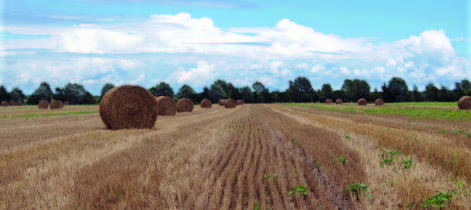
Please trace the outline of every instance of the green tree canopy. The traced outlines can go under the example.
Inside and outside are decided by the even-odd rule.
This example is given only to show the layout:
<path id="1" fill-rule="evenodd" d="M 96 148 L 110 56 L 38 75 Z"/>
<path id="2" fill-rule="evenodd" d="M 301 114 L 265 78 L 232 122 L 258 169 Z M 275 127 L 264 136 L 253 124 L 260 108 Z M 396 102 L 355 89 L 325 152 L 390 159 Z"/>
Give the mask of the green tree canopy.
<path id="1" fill-rule="evenodd" d="M 52 89 L 51 89 L 50 85 L 46 82 L 42 82 L 39 86 L 32 94 L 28 99 L 28 104 L 37 104 L 42 100 L 46 100 L 50 102 L 53 95 Z"/>
<path id="2" fill-rule="evenodd" d="M 250 87 L 249 86 L 245 86 L 240 89 L 240 91 L 241 99 L 244 100 L 245 103 L 254 103 L 254 96 L 252 91 Z"/>
<path id="3" fill-rule="evenodd" d="M 107 92 L 115 87 L 115 85 L 110 83 L 107 83 L 102 87 L 101 94 L 99 99 L 100 103 L 102 99 Z"/>
<path id="4" fill-rule="evenodd" d="M 296 102 L 306 102 L 317 101 L 318 99 L 317 95 L 314 91 L 310 82 L 306 77 L 299 76 L 293 81 L 289 81 L 289 86 L 288 90 L 290 94 L 292 99 Z"/>
<path id="5" fill-rule="evenodd" d="M 172 98 L 174 97 L 174 92 L 170 85 L 169 84 L 164 82 L 161 82 L 155 86 L 150 88 L 149 91 L 155 96 L 166 96 Z"/>
<path id="6" fill-rule="evenodd" d="M 414 85 L 412 93 L 413 97 L 413 100 L 417 102 L 421 102 L 425 100 L 424 99 L 423 93 L 418 90 L 418 86 L 416 85 Z"/>
<path id="7" fill-rule="evenodd" d="M 175 96 L 175 98 L 177 101 L 183 98 L 187 98 L 193 101 L 193 103 L 200 103 L 196 100 L 198 100 L 197 94 L 196 93 L 192 87 L 188 85 L 184 84 L 179 90 Z"/>
<path id="8" fill-rule="evenodd" d="M 213 103 L 219 103 L 217 102 L 221 99 L 225 99 L 226 97 L 225 93 L 222 87 L 217 84 L 212 84 L 209 89 L 208 94 L 209 100 Z"/>
<path id="9" fill-rule="evenodd" d="M 10 96 L 6 89 L 2 84 L 0 87 L 0 102 L 4 101 L 8 101 L 10 100 Z"/>
<path id="10" fill-rule="evenodd" d="M 90 103 L 90 100 L 84 100 L 84 96 L 90 94 L 83 86 L 83 85 L 75 83 L 67 83 L 64 88 L 57 87 L 53 96 L 53 99 L 58 100 L 65 101 L 69 101 L 70 104 L 86 104 Z"/>
<path id="11" fill-rule="evenodd" d="M 10 100 L 13 100 L 14 102 L 21 101 L 23 104 L 26 97 L 22 90 L 17 87 L 16 87 L 12 89 L 12 92 L 11 90 L 9 94 L 10 96 Z"/>
<path id="12" fill-rule="evenodd" d="M 408 87 L 406 83 L 402 78 L 398 77 L 393 77 L 389 82 L 387 88 L 388 96 L 389 96 L 387 101 L 390 102 L 402 102 L 407 101 L 409 96 L 409 92 Z"/>
<path id="13" fill-rule="evenodd" d="M 426 100 L 431 101 L 437 101 L 438 99 L 439 90 L 433 83 L 429 83 L 425 88 L 425 96 Z"/>

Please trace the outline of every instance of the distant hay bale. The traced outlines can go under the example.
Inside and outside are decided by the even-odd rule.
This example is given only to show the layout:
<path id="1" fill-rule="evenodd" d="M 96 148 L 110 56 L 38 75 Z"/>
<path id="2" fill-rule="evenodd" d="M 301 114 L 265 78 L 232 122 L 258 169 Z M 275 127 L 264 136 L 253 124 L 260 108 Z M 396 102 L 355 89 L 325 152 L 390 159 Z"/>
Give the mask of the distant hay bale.
<path id="1" fill-rule="evenodd" d="M 53 100 L 50 105 L 50 109 L 59 109 L 63 107 L 63 102 L 59 100 Z"/>
<path id="2" fill-rule="evenodd" d="M 49 102 L 45 100 L 41 100 L 38 105 L 38 108 L 41 109 L 48 109 L 49 105 Z"/>
<path id="3" fill-rule="evenodd" d="M 219 107 L 220 106 L 224 106 L 224 103 L 225 99 L 220 99 L 218 102 Z"/>
<path id="4" fill-rule="evenodd" d="M 5 107 L 10 105 L 9 104 L 7 101 L 6 101 L 2 101 L 1 106 Z"/>
<path id="5" fill-rule="evenodd" d="M 235 108 L 236 106 L 237 105 L 235 100 L 233 99 L 226 99 L 224 103 L 225 108 Z"/>
<path id="6" fill-rule="evenodd" d="M 358 100 L 358 105 L 365 105 L 366 107 L 367 103 L 366 99 L 362 98 Z"/>
<path id="7" fill-rule="evenodd" d="M 241 99 L 240 99 L 236 101 L 236 105 L 243 105 L 246 103 Z"/>
<path id="8" fill-rule="evenodd" d="M 380 106 L 384 105 L 384 100 L 380 98 L 379 98 L 375 100 L 375 104 L 376 106 Z"/>
<path id="9" fill-rule="evenodd" d="M 469 96 L 464 96 L 460 98 L 458 102 L 458 108 L 461 109 L 471 109 L 471 97 Z"/>
<path id="10" fill-rule="evenodd" d="M 16 104 L 16 106 L 23 106 L 23 103 L 21 101 L 17 101 Z"/>
<path id="11" fill-rule="evenodd" d="M 206 99 L 205 99 L 203 100 L 202 100 L 200 105 L 202 109 L 203 108 L 212 108 L 212 104 L 210 100 Z"/>
<path id="12" fill-rule="evenodd" d="M 343 104 L 343 103 L 342 99 L 336 99 L 336 104 Z"/>
<path id="13" fill-rule="evenodd" d="M 175 100 L 172 98 L 165 96 L 158 96 L 160 97 L 156 97 L 157 104 L 159 108 L 159 110 L 158 114 L 161 115 L 175 115 L 177 110 L 177 106 Z"/>
<path id="14" fill-rule="evenodd" d="M 331 99 L 326 99 L 326 103 L 329 104 L 333 103 L 333 100 Z"/>
<path id="15" fill-rule="evenodd" d="M 180 112 L 192 112 L 193 108 L 193 104 L 191 100 L 187 98 L 183 98 L 179 100 L 178 99 L 177 106 L 177 111 Z"/>
<path id="16" fill-rule="evenodd" d="M 65 101 L 64 104 L 65 105 L 69 105 L 70 104 L 69 101 Z"/>
<path id="17" fill-rule="evenodd" d="M 116 87 L 108 91 L 103 97 L 99 107 L 100 116 L 107 129 L 113 129 L 111 130 L 134 128 L 153 128 L 157 120 L 159 109 L 156 99 L 149 91 L 142 87 L 131 85 L 124 85 L 122 86 Z"/>
<path id="18" fill-rule="evenodd" d="M 9 106 L 15 106 L 16 104 L 12 99 L 9 104 L 11 105 Z"/>

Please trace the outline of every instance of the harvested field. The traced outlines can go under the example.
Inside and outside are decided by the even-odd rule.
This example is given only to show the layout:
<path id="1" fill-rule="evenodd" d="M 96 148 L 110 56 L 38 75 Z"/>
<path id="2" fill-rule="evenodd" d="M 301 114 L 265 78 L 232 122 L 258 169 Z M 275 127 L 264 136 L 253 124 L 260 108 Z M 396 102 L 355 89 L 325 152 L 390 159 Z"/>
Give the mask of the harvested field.
<path id="1" fill-rule="evenodd" d="M 439 119 L 419 120 L 411 121 L 409 117 L 347 112 L 336 112 L 331 109 L 354 108 L 347 106 L 327 106 L 330 110 L 323 110 L 316 106 L 305 107 L 288 104 L 248 104 L 233 110 L 218 106 L 207 110 L 198 106 L 192 112 L 161 118 L 153 129 L 142 129 L 107 130 L 101 121 L 97 106 L 67 106 L 59 110 L 39 110 L 36 106 L 6 107 L 0 111 L 1 116 L 10 116 L 6 119 L 0 118 L 0 209 L 218 209 L 356 209 L 424 209 L 423 204 L 439 190 L 457 193 L 445 204 L 448 209 L 471 209 L 471 161 L 471 121 Z M 367 107 L 355 105 L 358 110 L 381 109 L 373 106 Z M 50 113 L 61 113 L 64 115 L 43 115 Z"/>

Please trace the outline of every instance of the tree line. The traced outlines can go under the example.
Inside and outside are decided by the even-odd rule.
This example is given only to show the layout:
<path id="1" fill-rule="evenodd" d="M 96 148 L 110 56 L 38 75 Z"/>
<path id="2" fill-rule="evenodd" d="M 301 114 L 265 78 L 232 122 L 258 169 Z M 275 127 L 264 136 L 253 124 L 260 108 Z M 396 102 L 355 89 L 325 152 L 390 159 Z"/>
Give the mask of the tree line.
<path id="1" fill-rule="evenodd" d="M 323 84 L 320 89 L 316 90 L 312 87 L 311 82 L 305 77 L 300 76 L 289 82 L 289 87 L 284 91 L 275 90 L 270 92 L 263 83 L 256 81 L 251 86 L 235 87 L 232 83 L 219 79 L 209 86 L 204 87 L 202 92 L 198 93 L 190 86 L 184 83 L 176 94 L 169 84 L 165 82 L 161 82 L 148 89 L 155 96 L 167 96 L 178 100 L 182 98 L 188 98 L 195 103 L 199 103 L 204 99 L 209 99 L 212 103 L 216 103 L 221 99 L 241 99 L 248 103 L 300 102 L 323 102 L 327 99 L 335 100 L 339 98 L 346 102 L 355 102 L 364 97 L 367 101 L 372 102 L 378 98 L 382 98 L 386 102 L 416 102 L 427 101 L 450 102 L 459 100 L 462 96 L 471 95 L 471 82 L 466 79 L 455 83 L 454 89 L 450 89 L 446 86 L 442 85 L 439 87 L 432 83 L 427 84 L 424 91 L 419 91 L 416 84 L 411 91 L 404 79 L 398 77 L 393 77 L 387 83 L 383 83 L 380 92 L 377 88 L 371 93 L 370 86 L 367 81 L 358 79 L 345 79 L 340 90 L 334 90 L 329 83 Z M 106 92 L 115 87 L 112 83 L 105 84 L 102 88 L 100 96 L 94 96 L 81 85 L 76 83 L 68 83 L 63 88 L 56 87 L 54 93 L 47 82 L 42 82 L 36 90 L 31 95 L 27 96 L 17 86 L 8 92 L 4 86 L 0 86 L 0 101 L 21 101 L 26 104 L 34 105 L 43 100 L 49 101 L 54 100 L 69 101 L 70 104 L 95 104 L 99 103 Z"/>

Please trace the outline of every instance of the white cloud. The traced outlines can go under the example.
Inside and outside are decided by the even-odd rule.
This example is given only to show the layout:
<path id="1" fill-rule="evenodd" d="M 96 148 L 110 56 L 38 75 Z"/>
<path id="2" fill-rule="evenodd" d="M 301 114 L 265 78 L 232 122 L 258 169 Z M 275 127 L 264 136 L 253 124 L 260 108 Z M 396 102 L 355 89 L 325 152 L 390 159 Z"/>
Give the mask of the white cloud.
<path id="1" fill-rule="evenodd" d="M 176 74 L 172 75 L 177 77 L 179 83 L 187 83 L 191 82 L 192 84 L 203 85 L 207 85 L 208 83 L 209 82 L 213 80 L 216 66 L 215 64 L 209 64 L 205 61 L 199 61 L 196 68 L 192 68 L 188 71 L 184 71 L 176 72 Z"/>
<path id="2" fill-rule="evenodd" d="M 388 59 L 387 63 L 385 64 L 388 66 L 395 66 L 397 63 L 398 62 L 393 59 Z"/>
<path id="3" fill-rule="evenodd" d="M 277 69 L 284 66 L 284 65 L 283 61 L 274 61 L 269 64 L 271 72 L 275 74 L 278 74 L 279 70 Z"/>
<path id="4" fill-rule="evenodd" d="M 296 67 L 301 68 L 307 68 L 307 64 L 305 63 L 301 63 L 303 64 L 300 64 Z"/>
<path id="5" fill-rule="evenodd" d="M 344 74 L 351 74 L 351 71 L 347 69 L 349 68 L 345 67 L 340 67 L 341 72 Z"/>
<path id="6" fill-rule="evenodd" d="M 318 65 L 312 67 L 311 70 L 312 73 L 314 73 L 322 71 L 326 69 L 325 66 L 323 66 L 319 64 L 316 64 Z"/>
<path id="7" fill-rule="evenodd" d="M 405 66 L 403 67 L 410 69 L 408 68 L 413 68 L 415 66 L 413 61 L 409 61 L 403 65 Z"/>

